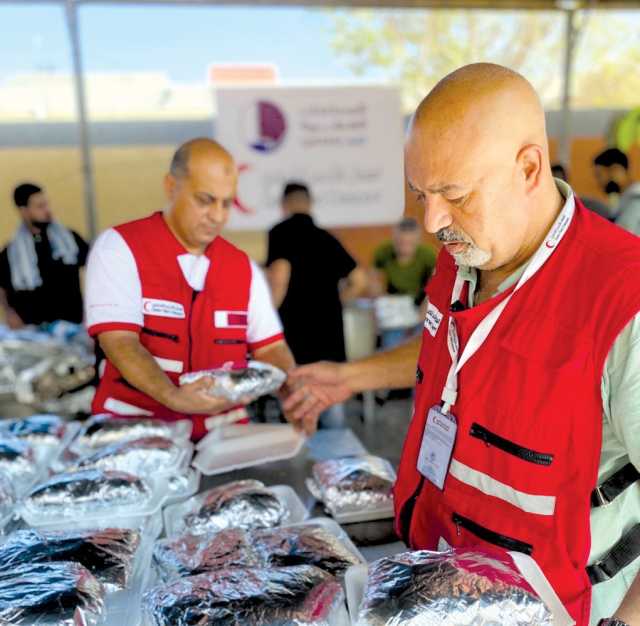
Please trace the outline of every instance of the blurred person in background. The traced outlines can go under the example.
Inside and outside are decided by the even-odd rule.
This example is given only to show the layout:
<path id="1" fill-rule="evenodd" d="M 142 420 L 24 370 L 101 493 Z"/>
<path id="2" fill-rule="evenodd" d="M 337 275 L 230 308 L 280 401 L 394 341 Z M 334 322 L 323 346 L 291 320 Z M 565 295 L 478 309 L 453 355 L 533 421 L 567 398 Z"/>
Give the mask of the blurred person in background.
<path id="1" fill-rule="evenodd" d="M 367 291 L 367 275 L 336 238 L 325 230 L 317 226 L 312 216 L 313 199 L 309 187 L 301 182 L 293 181 L 286 184 L 283 190 L 281 204 L 285 219 L 271 229 L 268 236 L 267 275 L 274 301 L 282 321 L 286 340 L 298 364 L 306 364 L 320 360 L 345 361 L 345 349 L 342 302 L 361 296 Z M 340 404 L 324 413 L 319 423 L 323 427 L 341 427 L 344 423 L 344 407 Z"/>
<path id="2" fill-rule="evenodd" d="M 379 295 L 385 293 L 391 295 L 403 295 L 411 297 L 416 308 L 422 304 L 425 296 L 424 289 L 435 266 L 436 254 L 430 247 L 422 243 L 422 232 L 416 220 L 412 218 L 404 218 L 394 227 L 392 240 L 382 244 L 374 251 L 373 262 L 374 274 L 372 291 Z M 381 337 L 382 347 L 386 349 L 400 343 L 412 329 L 402 328 L 389 328 L 382 331 Z"/>
<path id="3" fill-rule="evenodd" d="M 597 155 L 593 161 L 596 178 L 600 186 L 609 199 L 612 217 L 618 225 L 635 234 L 640 236 L 640 184 L 634 182 L 631 175 L 628 156 L 617 148 L 608 148 Z"/>
<path id="4" fill-rule="evenodd" d="M 593 211 L 602 217 L 612 222 L 612 220 L 610 207 L 606 204 L 595 198 L 587 197 L 581 195 L 580 197 L 585 207 Z M 561 180 L 567 183 L 570 183 L 567 170 L 562 164 L 556 163 L 551 166 L 551 170 L 554 178 Z"/>
<path id="5" fill-rule="evenodd" d="M 21 222 L 13 238 L 0 253 L 0 302 L 4 310 L 7 326 L 16 329 L 28 324 L 37 325 L 58 320 L 81 324 L 83 317 L 83 310 L 80 275 L 80 268 L 85 265 L 88 252 L 88 244 L 75 232 L 67 228 L 54 219 L 48 196 L 43 188 L 33 183 L 23 183 L 14 188 L 13 197 L 14 203 L 20 214 Z"/>

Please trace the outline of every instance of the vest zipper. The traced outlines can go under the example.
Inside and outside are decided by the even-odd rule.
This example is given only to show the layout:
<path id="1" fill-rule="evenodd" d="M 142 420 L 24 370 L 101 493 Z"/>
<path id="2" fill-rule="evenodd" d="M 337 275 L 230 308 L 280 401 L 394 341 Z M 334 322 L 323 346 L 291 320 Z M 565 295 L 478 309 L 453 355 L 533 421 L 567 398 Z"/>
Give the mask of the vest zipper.
<path id="1" fill-rule="evenodd" d="M 147 327 L 143 327 L 141 332 L 150 336 L 167 339 L 174 342 L 179 342 L 179 337 L 178 335 L 166 333 L 152 329 Z"/>
<path id="2" fill-rule="evenodd" d="M 241 339 L 214 339 L 214 344 L 219 345 L 237 345 L 246 344 L 246 341 Z"/>
<path id="3" fill-rule="evenodd" d="M 552 454 L 538 452 L 522 446 L 503 438 L 488 430 L 484 427 L 476 423 L 472 423 L 470 431 L 470 435 L 483 441 L 489 446 L 493 446 L 507 453 L 517 457 L 525 461 L 536 464 L 548 466 L 551 465 L 554 457 Z"/>
<path id="4" fill-rule="evenodd" d="M 410 524 L 417 499 L 421 492 L 424 482 L 424 476 L 420 475 L 420 481 L 415 491 L 405 503 L 402 508 L 399 515 L 399 529 L 401 534 L 401 538 L 408 547 L 410 546 L 410 536 L 409 538 L 410 530 Z"/>
<path id="5" fill-rule="evenodd" d="M 514 538 L 498 533 L 480 525 L 473 521 L 454 512 L 451 519 L 455 523 L 458 536 L 460 535 L 460 528 L 463 528 L 488 543 L 498 546 L 507 550 L 520 552 L 529 555 L 533 554 L 533 547 L 532 545 Z"/>
<path id="6" fill-rule="evenodd" d="M 194 304 L 199 292 L 193 289 L 192 294 L 191 303 L 189 309 L 187 318 L 188 334 L 187 359 L 187 372 L 192 372 L 192 315 Z"/>

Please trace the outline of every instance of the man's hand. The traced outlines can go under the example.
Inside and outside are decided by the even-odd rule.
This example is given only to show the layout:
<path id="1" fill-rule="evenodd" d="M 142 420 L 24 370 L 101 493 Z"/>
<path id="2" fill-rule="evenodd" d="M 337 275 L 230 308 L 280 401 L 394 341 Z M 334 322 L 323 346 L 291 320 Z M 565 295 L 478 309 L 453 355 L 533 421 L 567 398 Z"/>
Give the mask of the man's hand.
<path id="1" fill-rule="evenodd" d="M 307 365 L 293 370 L 289 373 L 288 386 L 292 390 L 282 405 L 289 420 L 308 434 L 312 434 L 316 429 L 319 415 L 330 406 L 344 402 L 353 395 L 353 390 L 346 384 L 344 374 L 344 364 L 325 362 L 320 362 L 315 364 Z"/>
<path id="2" fill-rule="evenodd" d="M 244 398 L 237 402 L 232 402 L 226 399 L 210 395 L 208 391 L 211 388 L 213 381 L 204 377 L 196 381 L 174 388 L 175 390 L 166 397 L 164 404 L 173 411 L 189 414 L 215 414 L 226 411 L 239 404 L 246 404 L 250 402 L 251 398 Z"/>
<path id="3" fill-rule="evenodd" d="M 7 325 L 10 329 L 15 330 L 23 328 L 25 325 L 23 321 L 17 313 L 12 309 L 8 309 L 6 312 L 6 321 Z"/>

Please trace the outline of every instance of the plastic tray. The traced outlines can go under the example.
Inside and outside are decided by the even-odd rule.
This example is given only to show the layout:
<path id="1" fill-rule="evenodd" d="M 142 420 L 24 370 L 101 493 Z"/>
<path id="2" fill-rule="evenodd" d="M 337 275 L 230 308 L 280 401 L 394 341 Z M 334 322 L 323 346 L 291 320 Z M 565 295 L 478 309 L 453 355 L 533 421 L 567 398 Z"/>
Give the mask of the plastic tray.
<path id="1" fill-rule="evenodd" d="M 176 536 L 186 531 L 183 522 L 186 515 L 197 510 L 203 500 L 204 493 L 184 502 L 168 506 L 164 510 L 165 531 L 167 537 Z M 304 521 L 308 516 L 308 512 L 300 499 L 292 488 L 287 485 L 276 485 L 267 487 L 286 507 L 289 512 L 289 516 L 283 525 L 290 526 Z"/>
<path id="2" fill-rule="evenodd" d="M 199 490 L 201 475 L 199 471 L 191 467 L 178 476 L 173 475 L 168 477 L 169 494 L 162 506 L 169 506 L 183 501 L 195 495 Z"/>
<path id="3" fill-rule="evenodd" d="M 330 514 L 334 520 L 340 524 L 374 521 L 392 518 L 394 517 L 394 510 L 393 501 L 388 503 L 365 509 L 345 511 L 338 512 L 331 509 L 332 508 L 323 502 L 323 505 Z M 312 478 L 308 478 L 305 483 L 310 493 L 318 500 L 322 502 L 320 495 L 320 490 Z"/>
<path id="4" fill-rule="evenodd" d="M 156 514 L 147 521 L 141 542 L 135 559 L 134 566 L 128 589 L 112 593 L 107 595 L 105 605 L 105 617 L 99 626 L 139 626 L 142 619 L 142 596 L 148 587 L 152 568 L 151 564 L 154 543 L 162 531 L 162 519 L 160 514 Z"/>
<path id="5" fill-rule="evenodd" d="M 527 581 L 551 611 L 553 616 L 553 626 L 572 626 L 576 623 L 569 615 L 555 592 L 535 561 L 529 556 L 515 552 L 509 552 L 520 572 Z M 351 618 L 351 623 L 357 626 L 359 608 L 365 593 L 368 574 L 368 569 L 366 565 L 350 567 L 346 572 L 345 581 L 347 601 Z"/>
<path id="6" fill-rule="evenodd" d="M 197 445 L 198 452 L 192 464 L 205 475 L 213 475 L 258 465 L 269 462 L 292 458 L 298 454 L 304 445 L 305 437 L 291 426 L 286 424 L 227 424 L 210 431 Z"/>
<path id="7" fill-rule="evenodd" d="M 30 511 L 24 502 L 17 510 L 26 524 L 35 528 L 64 529 L 71 529 L 103 526 L 107 523 L 114 526 L 134 524 L 138 525 L 145 519 L 156 514 L 170 495 L 168 491 L 158 479 L 141 479 L 147 482 L 152 493 L 151 499 L 143 505 L 133 504 L 100 511 L 94 511 L 90 513 L 83 513 L 79 519 L 71 514 L 64 516 L 42 518 L 38 511 Z"/>

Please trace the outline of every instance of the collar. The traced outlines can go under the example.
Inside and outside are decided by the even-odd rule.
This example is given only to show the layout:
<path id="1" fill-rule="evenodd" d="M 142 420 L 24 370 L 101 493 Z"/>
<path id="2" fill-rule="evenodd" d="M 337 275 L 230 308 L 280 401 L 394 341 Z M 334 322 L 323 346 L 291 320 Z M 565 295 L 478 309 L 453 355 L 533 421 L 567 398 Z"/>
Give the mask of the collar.
<path id="1" fill-rule="evenodd" d="M 460 266 L 460 273 L 463 279 L 470 284 L 468 286 L 469 297 L 468 295 L 469 306 L 474 306 L 475 294 L 478 282 L 478 272 L 476 268 L 465 266 Z M 495 295 L 499 295 L 514 286 L 522 276 L 530 262 L 529 260 L 516 269 L 506 278 L 502 281 L 498 287 Z M 573 190 L 566 182 L 559 179 L 554 179 L 558 189 L 565 200 L 562 210 L 566 207 L 568 202 L 573 198 L 574 194 Z"/>

